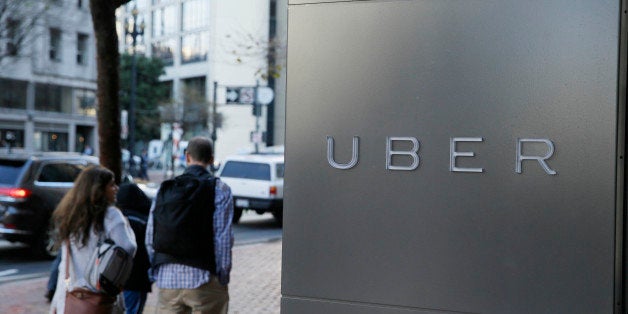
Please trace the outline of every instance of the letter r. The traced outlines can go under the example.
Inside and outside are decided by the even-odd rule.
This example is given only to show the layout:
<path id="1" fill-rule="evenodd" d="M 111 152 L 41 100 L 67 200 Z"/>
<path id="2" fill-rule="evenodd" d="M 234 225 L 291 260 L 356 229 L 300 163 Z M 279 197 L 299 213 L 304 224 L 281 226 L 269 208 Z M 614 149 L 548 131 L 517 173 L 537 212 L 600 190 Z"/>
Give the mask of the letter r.
<path id="1" fill-rule="evenodd" d="M 522 164 L 523 160 L 536 160 L 541 166 L 546 173 L 551 175 L 555 175 L 558 173 L 549 167 L 545 160 L 549 159 L 553 155 L 554 151 L 554 145 L 552 141 L 548 139 L 517 139 L 516 156 L 516 166 L 515 173 L 522 173 Z M 522 149 L 523 143 L 527 142 L 545 143 L 547 145 L 548 149 L 547 153 L 543 156 L 526 156 L 522 155 Z"/>

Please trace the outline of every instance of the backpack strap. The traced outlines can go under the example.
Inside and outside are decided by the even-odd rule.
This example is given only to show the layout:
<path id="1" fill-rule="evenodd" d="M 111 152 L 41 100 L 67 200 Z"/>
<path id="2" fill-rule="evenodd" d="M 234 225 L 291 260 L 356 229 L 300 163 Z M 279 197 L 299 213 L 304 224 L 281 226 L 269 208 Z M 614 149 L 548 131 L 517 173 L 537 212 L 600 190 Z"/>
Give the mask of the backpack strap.
<path id="1" fill-rule="evenodd" d="M 148 215 L 137 211 L 132 209 L 127 209 L 122 211 L 124 216 L 130 221 L 133 221 L 141 224 L 142 225 L 146 225 L 147 223 Z"/>
<path id="2" fill-rule="evenodd" d="M 128 215 L 127 218 L 129 221 L 133 221 L 145 226 L 146 224 L 147 226 L 147 221 L 142 218 L 139 217 L 135 215 Z"/>

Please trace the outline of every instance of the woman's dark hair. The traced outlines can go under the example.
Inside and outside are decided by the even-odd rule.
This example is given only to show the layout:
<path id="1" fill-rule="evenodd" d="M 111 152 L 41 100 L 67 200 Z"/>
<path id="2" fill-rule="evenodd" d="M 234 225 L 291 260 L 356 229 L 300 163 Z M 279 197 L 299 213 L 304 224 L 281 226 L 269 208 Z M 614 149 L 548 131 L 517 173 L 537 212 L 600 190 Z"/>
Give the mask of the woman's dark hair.
<path id="1" fill-rule="evenodd" d="M 107 208 L 110 204 L 106 194 L 107 185 L 114 180 L 114 174 L 108 169 L 101 166 L 90 166 L 82 171 L 75 181 L 73 187 L 62 199 L 53 214 L 53 221 L 57 229 L 58 235 L 58 245 L 63 241 L 67 240 L 74 236 L 82 245 L 86 245 L 88 240 L 92 224 L 97 232 L 103 231 L 104 218 Z"/>

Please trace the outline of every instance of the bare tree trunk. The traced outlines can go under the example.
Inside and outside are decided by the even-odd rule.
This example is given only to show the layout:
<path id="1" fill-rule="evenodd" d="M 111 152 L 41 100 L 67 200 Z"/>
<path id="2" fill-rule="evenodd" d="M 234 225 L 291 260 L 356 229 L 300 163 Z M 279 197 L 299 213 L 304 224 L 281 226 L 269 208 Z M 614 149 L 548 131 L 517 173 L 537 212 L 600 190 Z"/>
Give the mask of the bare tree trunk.
<path id="1" fill-rule="evenodd" d="M 98 101 L 97 116 L 100 160 L 100 164 L 114 172 L 118 183 L 121 181 L 122 170 L 120 133 L 121 127 L 118 93 L 119 89 L 119 62 L 118 39 L 116 31 L 116 20 L 115 11 L 121 5 L 130 0 L 120 0 L 116 1 L 90 0 L 90 7 L 96 40 L 97 62 L 97 97 Z"/>

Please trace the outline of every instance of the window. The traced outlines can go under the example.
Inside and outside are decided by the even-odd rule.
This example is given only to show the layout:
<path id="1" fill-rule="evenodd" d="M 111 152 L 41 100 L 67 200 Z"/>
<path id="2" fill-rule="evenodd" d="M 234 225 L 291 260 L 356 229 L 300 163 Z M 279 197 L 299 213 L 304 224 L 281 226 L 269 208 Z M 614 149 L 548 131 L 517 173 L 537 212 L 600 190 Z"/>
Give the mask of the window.
<path id="1" fill-rule="evenodd" d="M 174 64 L 174 53 L 176 44 L 173 38 L 169 40 L 160 41 L 152 43 L 152 56 L 162 60 L 165 66 L 170 66 Z"/>
<path id="2" fill-rule="evenodd" d="M 159 83 L 165 86 L 167 91 L 162 100 L 162 101 L 167 102 L 172 99 L 173 99 L 173 81 L 169 80 L 171 81 L 166 81 Z"/>
<path id="3" fill-rule="evenodd" d="M 280 163 L 276 164 L 276 177 L 279 178 L 283 178 L 284 176 L 284 172 L 285 166 L 284 168 L 284 163 Z"/>
<path id="4" fill-rule="evenodd" d="M 209 0 L 189 0 L 182 3 L 182 30 L 185 31 L 193 30 L 208 27 L 210 19 L 209 12 Z"/>
<path id="5" fill-rule="evenodd" d="M 75 89 L 75 93 L 77 100 L 78 107 L 76 108 L 75 112 L 85 115 L 90 116 L 96 116 L 96 97 L 95 92 L 91 90 L 81 89 Z"/>
<path id="6" fill-rule="evenodd" d="M 227 161 L 220 175 L 222 177 L 239 178 L 259 180 L 263 180 L 270 181 L 270 164 L 247 162 L 231 161 Z"/>
<path id="7" fill-rule="evenodd" d="M 78 0 L 77 2 L 77 6 L 80 10 L 83 6 L 83 0 Z"/>
<path id="8" fill-rule="evenodd" d="M 22 109 L 26 109 L 27 81 L 22 81 L 6 79 L 0 79 L 0 107 L 5 108 Z"/>
<path id="9" fill-rule="evenodd" d="M 51 28 L 50 31 L 49 55 L 50 60 L 59 61 L 61 61 L 61 32 L 59 29 Z"/>
<path id="10" fill-rule="evenodd" d="M 152 31 L 153 37 L 158 37 L 173 34 L 178 31 L 177 27 L 177 7 L 173 6 L 166 6 L 153 11 L 152 27 Z"/>
<path id="11" fill-rule="evenodd" d="M 183 83 L 187 91 L 192 94 L 195 95 L 205 98 L 206 79 L 203 75 L 202 77 L 197 77 L 185 79 L 184 78 Z"/>
<path id="12" fill-rule="evenodd" d="M 209 46 L 209 34 L 206 32 L 199 32 L 201 33 L 190 34 L 182 37 L 181 42 L 181 62 L 184 63 L 199 62 L 206 61 L 208 56 Z"/>
<path id="13" fill-rule="evenodd" d="M 6 54 L 12 56 L 17 55 L 18 51 L 18 38 L 17 38 L 19 30 L 20 22 L 16 20 L 11 19 L 7 19 L 6 24 L 7 39 L 6 46 Z"/>
<path id="14" fill-rule="evenodd" d="M 35 88 L 35 110 L 44 111 L 55 112 L 72 113 L 72 105 L 73 101 L 72 97 L 71 88 L 52 84 L 48 84 L 36 83 Z"/>
<path id="15" fill-rule="evenodd" d="M 37 180 L 39 182 L 53 182 L 72 183 L 76 178 L 81 171 L 83 167 L 79 167 L 79 165 L 75 164 L 55 163 L 51 163 L 53 164 L 48 164 L 43 167 Z"/>
<path id="16" fill-rule="evenodd" d="M 87 52 L 88 42 L 89 36 L 85 34 L 80 34 L 80 32 L 77 36 L 77 51 L 76 60 L 77 64 L 84 65 L 88 64 L 87 63 Z"/>
<path id="17" fill-rule="evenodd" d="M 0 184 L 14 185 L 22 172 L 22 169 L 26 161 L 22 160 L 10 160 L 2 159 L 0 162 Z"/>
<path id="18" fill-rule="evenodd" d="M 8 147 L 9 143 L 7 140 L 11 138 L 11 147 L 24 148 L 24 131 L 21 129 L 11 129 L 0 129 L 0 147 Z"/>
<path id="19" fill-rule="evenodd" d="M 37 83 L 35 87 L 35 110 L 44 111 L 61 112 L 61 87 L 56 85 L 47 84 L 43 84 Z"/>
<path id="20" fill-rule="evenodd" d="M 68 133 L 63 132 L 51 131 L 39 131 L 39 130 L 34 133 L 34 141 L 35 147 L 37 151 L 68 151 Z"/>

